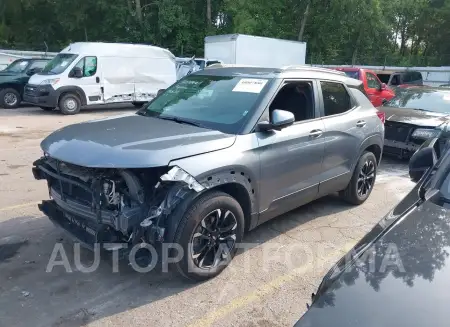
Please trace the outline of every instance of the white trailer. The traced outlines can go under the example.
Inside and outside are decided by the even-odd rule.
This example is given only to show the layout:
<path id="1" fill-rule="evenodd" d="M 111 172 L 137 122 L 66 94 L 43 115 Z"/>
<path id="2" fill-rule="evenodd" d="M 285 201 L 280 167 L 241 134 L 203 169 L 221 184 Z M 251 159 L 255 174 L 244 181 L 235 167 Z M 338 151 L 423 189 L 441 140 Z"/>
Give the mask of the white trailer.
<path id="1" fill-rule="evenodd" d="M 226 64 L 235 64 L 279 68 L 291 65 L 301 65 L 305 64 L 306 50 L 306 43 L 302 42 L 239 34 L 229 34 L 227 35 L 206 36 L 205 41 L 205 57 L 217 59 Z"/>

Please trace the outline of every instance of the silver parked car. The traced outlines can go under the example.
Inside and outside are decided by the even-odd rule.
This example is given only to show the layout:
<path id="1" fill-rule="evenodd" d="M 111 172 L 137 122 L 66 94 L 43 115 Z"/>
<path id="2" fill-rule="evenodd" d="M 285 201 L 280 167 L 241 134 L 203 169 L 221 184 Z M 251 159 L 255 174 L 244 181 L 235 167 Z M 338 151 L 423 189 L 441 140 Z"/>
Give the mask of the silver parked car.
<path id="1" fill-rule="evenodd" d="M 185 255 L 175 265 L 180 273 L 189 278 L 199 280 L 216 276 L 230 262 L 244 233 L 273 218 L 320 197 L 337 192 L 350 203 L 359 204 L 367 199 L 373 188 L 384 142 L 384 115 L 376 110 L 364 94 L 361 82 L 331 70 L 300 66 L 281 69 L 242 67 L 212 67 L 185 77 L 160 94 L 136 113 L 68 126 L 53 133 L 42 142 L 43 157 L 34 162 L 33 172 L 36 179 L 47 179 L 51 199 L 42 202 L 39 207 L 57 225 L 61 226 L 79 241 L 90 247 L 95 243 L 102 243 L 106 252 L 118 248 L 110 244 L 123 243 L 134 245 L 144 242 L 148 244 L 174 243 L 181 245 Z"/>

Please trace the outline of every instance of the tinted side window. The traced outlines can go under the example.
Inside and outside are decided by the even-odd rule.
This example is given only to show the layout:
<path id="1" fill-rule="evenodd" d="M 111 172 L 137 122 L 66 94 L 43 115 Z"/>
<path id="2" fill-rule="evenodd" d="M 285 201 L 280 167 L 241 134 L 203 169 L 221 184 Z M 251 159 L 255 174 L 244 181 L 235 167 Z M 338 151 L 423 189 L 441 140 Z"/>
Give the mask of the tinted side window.
<path id="1" fill-rule="evenodd" d="M 420 72 L 413 72 L 415 73 L 411 73 L 413 74 L 413 78 L 415 81 L 422 80 L 422 76 Z"/>
<path id="2" fill-rule="evenodd" d="M 410 73 L 406 73 L 402 75 L 402 82 L 404 83 L 411 82 L 412 80 L 412 78 L 410 77 L 412 77 Z"/>
<path id="3" fill-rule="evenodd" d="M 351 103 L 351 99 L 346 89 L 343 85 L 339 83 L 329 82 L 320 82 L 321 84 L 323 98 L 324 104 L 324 110 L 325 116 L 328 116 L 343 113 L 347 111 L 352 107 Z"/>
<path id="4" fill-rule="evenodd" d="M 96 74 L 97 68 L 97 57 L 92 56 L 88 56 L 81 59 L 75 66 L 81 69 L 83 73 L 83 77 L 88 77 L 93 76 Z"/>
<path id="5" fill-rule="evenodd" d="M 315 118 L 314 105 L 314 100 L 313 87 L 311 82 L 301 81 L 297 82 L 288 82 L 283 86 L 274 99 L 269 108 L 269 111 L 271 118 L 273 110 L 283 110 L 292 112 L 294 115 L 295 121 L 303 121 Z"/>

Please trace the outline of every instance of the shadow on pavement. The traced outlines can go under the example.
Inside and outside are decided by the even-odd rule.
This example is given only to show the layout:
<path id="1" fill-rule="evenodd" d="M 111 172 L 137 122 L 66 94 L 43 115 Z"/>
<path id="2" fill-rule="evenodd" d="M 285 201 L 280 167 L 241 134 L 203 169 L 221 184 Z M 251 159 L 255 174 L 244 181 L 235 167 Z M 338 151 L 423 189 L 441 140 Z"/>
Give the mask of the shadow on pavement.
<path id="1" fill-rule="evenodd" d="M 74 264 L 73 245 L 60 230 L 54 227 L 46 217 L 35 218 L 26 216 L 10 219 L 0 223 L 0 308 L 7 314 L 2 320 L 6 325 L 23 326 L 82 326 L 86 323 L 158 301 L 201 285 L 187 281 L 173 272 L 163 273 L 159 268 L 144 274 L 136 272 L 123 262 L 119 267 L 119 272 L 113 272 L 111 263 L 107 260 L 102 260 L 98 269 L 93 272 L 85 273 L 78 271 Z M 328 196 L 286 214 L 264 224 L 246 235 L 244 241 L 258 246 L 288 231 L 323 215 L 328 215 L 352 208 L 334 196 Z M 70 263 L 70 273 L 62 266 L 57 266 L 50 272 L 45 272 L 52 252 L 56 243 L 62 243 Z M 93 253 L 87 250 L 81 250 L 81 263 L 88 268 L 93 262 Z M 19 318 L 16 312 L 24 312 L 24 305 L 27 313 Z"/>

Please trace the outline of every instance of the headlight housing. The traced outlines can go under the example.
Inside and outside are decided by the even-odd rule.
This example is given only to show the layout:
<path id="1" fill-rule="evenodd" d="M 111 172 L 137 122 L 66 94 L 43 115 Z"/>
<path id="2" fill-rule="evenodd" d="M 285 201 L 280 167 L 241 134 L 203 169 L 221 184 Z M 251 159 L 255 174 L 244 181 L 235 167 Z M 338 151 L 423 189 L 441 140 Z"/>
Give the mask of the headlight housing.
<path id="1" fill-rule="evenodd" d="M 439 134 L 439 130 L 433 129 L 429 129 L 419 128 L 415 130 L 412 135 L 413 138 L 422 139 L 426 140 L 427 139 L 437 136 Z"/>
<path id="2" fill-rule="evenodd" d="M 60 79 L 59 78 L 55 78 L 53 79 L 48 79 L 44 80 L 39 84 L 42 85 L 54 85 L 58 83 Z"/>

